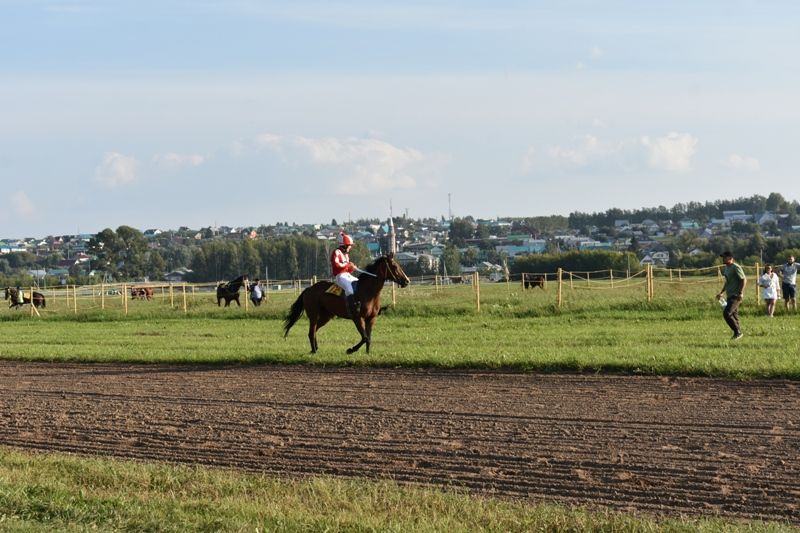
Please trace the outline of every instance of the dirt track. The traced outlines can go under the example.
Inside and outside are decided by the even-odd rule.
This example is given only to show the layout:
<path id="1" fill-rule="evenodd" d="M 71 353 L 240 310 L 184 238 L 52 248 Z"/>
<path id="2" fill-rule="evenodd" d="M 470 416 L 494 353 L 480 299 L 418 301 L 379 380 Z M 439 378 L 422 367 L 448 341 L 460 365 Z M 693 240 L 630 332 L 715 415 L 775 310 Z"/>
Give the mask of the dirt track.
<path id="1" fill-rule="evenodd" d="M 343 476 L 390 477 L 400 481 L 459 486 L 504 497 L 639 510 L 661 514 L 702 514 L 785 520 L 800 524 L 800 384 L 783 381 L 734 382 L 704 379 L 584 375 L 547 375 L 464 371 L 431 371 L 297 367 L 231 367 L 32 364 L 2 361 L 0 365 L 0 444 L 24 448 L 214 465 L 285 475 L 330 474 Z"/>

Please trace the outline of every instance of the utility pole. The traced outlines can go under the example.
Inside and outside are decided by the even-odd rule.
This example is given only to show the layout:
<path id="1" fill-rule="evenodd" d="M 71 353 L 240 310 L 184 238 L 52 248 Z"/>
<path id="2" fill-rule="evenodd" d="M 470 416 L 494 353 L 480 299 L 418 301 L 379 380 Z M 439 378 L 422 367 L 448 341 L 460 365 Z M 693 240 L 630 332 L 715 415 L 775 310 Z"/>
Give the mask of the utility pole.
<path id="1" fill-rule="evenodd" d="M 452 221 L 453 218 L 451 204 L 451 193 L 448 193 L 448 216 L 450 221 Z"/>

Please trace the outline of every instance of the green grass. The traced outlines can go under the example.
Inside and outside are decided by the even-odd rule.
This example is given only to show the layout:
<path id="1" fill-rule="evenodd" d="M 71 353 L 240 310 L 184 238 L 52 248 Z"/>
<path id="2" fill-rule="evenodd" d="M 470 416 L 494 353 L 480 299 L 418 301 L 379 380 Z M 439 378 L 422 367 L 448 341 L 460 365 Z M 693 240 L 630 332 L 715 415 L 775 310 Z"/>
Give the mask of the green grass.
<path id="1" fill-rule="evenodd" d="M 269 302 L 258 308 L 218 308 L 209 293 L 188 298 L 185 312 L 181 298 L 158 297 L 152 302 L 130 302 L 126 315 L 120 298 L 99 303 L 96 297 L 78 297 L 78 312 L 73 301 L 50 297 L 40 319 L 26 311 L 0 310 L 0 358 L 43 361 L 242 364 L 267 363 L 509 369 L 525 371 L 591 371 L 754 378 L 800 378 L 800 314 L 788 314 L 780 304 L 776 318 L 765 317 L 751 290 L 741 310 L 745 338 L 733 343 L 713 295 L 719 288 L 716 278 L 682 283 L 657 282 L 655 299 L 646 301 L 644 286 L 595 282 L 563 287 L 562 306 L 556 305 L 556 286 L 526 291 L 507 284 L 483 284 L 480 312 L 475 292 L 468 285 L 441 290 L 418 285 L 396 292 L 397 304 L 377 320 L 371 354 L 346 355 L 344 350 L 358 340 L 352 322 L 335 320 L 319 332 L 320 353 L 310 356 L 304 317 L 284 340 L 281 321 L 297 294 L 292 291 L 270 294 Z M 657 521 L 639 515 L 531 505 L 472 497 L 457 492 L 399 486 L 391 482 L 347 481 L 327 478 L 284 480 L 217 470 L 70 457 L 58 454 L 32 455 L 0 449 L 0 531 L 350 531 L 789 531 L 788 525 L 686 519 Z M 391 291 L 383 293 L 384 304 L 391 303 Z"/>
<path id="2" fill-rule="evenodd" d="M 369 482 L 321 477 L 303 480 L 290 480 L 214 469 L 102 459 L 88 459 L 59 454 L 37 455 L 0 448 L 0 528 L 4 531 L 109 531 L 164 532 L 207 531 L 211 532 L 268 531 L 448 531 L 628 531 L 771 532 L 790 531 L 789 526 L 773 523 L 694 519 L 657 519 L 643 515 L 527 504 L 470 496 L 465 493 L 399 485 L 391 481 Z"/>
<path id="3" fill-rule="evenodd" d="M 319 332 L 320 353 L 309 355 L 306 318 L 302 318 L 284 339 L 281 321 L 296 293 L 273 294 L 268 304 L 258 308 L 217 308 L 207 295 L 192 302 L 187 311 L 169 306 L 169 301 L 131 302 L 127 316 L 121 310 L 92 308 L 78 313 L 48 307 L 40 319 L 12 309 L 0 312 L 4 338 L 0 346 L 0 358 L 55 361 L 163 363 L 265 363 L 509 369 L 527 371 L 577 371 L 716 376 L 741 379 L 758 378 L 800 378 L 800 314 L 786 313 L 781 305 L 775 318 L 766 317 L 750 293 L 741 311 L 745 338 L 732 343 L 720 309 L 711 296 L 718 288 L 716 284 L 666 285 L 651 303 L 646 300 L 643 287 L 610 288 L 600 282 L 591 289 L 565 289 L 562 307 L 556 306 L 554 289 L 526 291 L 500 283 L 481 287 L 481 308 L 478 312 L 474 293 L 469 286 L 438 291 L 429 286 L 397 291 L 397 305 L 377 319 L 371 353 L 346 356 L 345 349 L 359 340 L 353 324 L 346 320 L 335 320 Z M 384 304 L 392 301 L 390 291 L 385 291 Z"/>

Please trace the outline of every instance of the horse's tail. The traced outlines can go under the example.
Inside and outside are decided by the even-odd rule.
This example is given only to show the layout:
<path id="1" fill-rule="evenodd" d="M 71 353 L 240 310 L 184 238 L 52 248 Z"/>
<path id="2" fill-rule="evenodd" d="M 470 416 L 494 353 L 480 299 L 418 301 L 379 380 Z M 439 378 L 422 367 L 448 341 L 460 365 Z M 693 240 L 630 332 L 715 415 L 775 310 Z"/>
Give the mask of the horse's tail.
<path id="1" fill-rule="evenodd" d="M 286 316 L 284 322 L 284 338 L 288 335 L 289 331 L 292 327 L 301 317 L 304 311 L 304 306 L 303 301 L 305 290 L 304 290 L 293 304 L 291 307 L 289 312 Z"/>

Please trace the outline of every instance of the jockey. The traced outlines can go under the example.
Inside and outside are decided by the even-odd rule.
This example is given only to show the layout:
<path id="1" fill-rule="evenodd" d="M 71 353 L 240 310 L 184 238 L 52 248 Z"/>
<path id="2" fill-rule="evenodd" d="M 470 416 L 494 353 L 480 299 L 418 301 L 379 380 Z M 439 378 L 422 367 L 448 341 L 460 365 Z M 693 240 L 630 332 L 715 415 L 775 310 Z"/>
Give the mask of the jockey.
<path id="1" fill-rule="evenodd" d="M 17 303 L 21 305 L 24 304 L 24 295 L 20 285 L 18 284 L 17 283 L 16 289 L 17 293 L 16 297 L 17 299 Z"/>
<path id="2" fill-rule="evenodd" d="M 338 246 L 332 253 L 330 259 L 332 272 L 334 276 L 335 283 L 344 290 L 350 315 L 354 320 L 360 310 L 360 302 L 356 301 L 352 283 L 358 279 L 351 273 L 357 269 L 355 264 L 349 261 L 349 252 L 353 243 L 352 238 L 344 232 L 340 232 L 337 239 Z"/>

